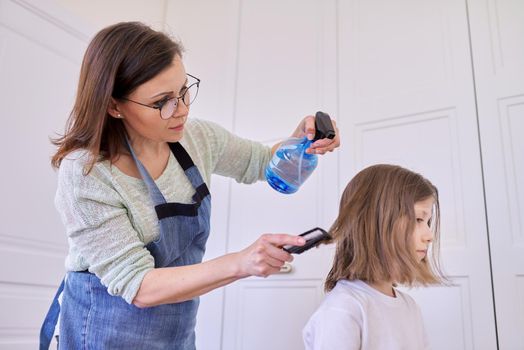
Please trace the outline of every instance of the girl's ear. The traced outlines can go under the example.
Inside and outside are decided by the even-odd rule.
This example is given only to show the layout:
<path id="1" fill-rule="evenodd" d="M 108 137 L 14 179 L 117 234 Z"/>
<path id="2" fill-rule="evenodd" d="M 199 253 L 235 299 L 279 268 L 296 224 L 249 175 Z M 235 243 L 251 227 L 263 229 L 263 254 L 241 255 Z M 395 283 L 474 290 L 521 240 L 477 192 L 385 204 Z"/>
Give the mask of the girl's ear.
<path id="1" fill-rule="evenodd" d="M 115 99 L 113 98 L 111 98 L 110 102 L 107 109 L 107 113 L 113 117 L 118 119 L 122 119 L 124 118 L 120 111 L 119 111 L 117 103 Z"/>

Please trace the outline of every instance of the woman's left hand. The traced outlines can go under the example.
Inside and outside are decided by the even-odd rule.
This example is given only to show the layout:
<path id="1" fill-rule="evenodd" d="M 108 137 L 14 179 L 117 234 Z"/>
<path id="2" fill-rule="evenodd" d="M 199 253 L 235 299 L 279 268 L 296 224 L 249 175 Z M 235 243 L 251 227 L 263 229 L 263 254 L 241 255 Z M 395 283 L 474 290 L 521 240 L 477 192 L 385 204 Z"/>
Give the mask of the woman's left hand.
<path id="1" fill-rule="evenodd" d="M 340 134 L 335 122 L 332 118 L 331 121 L 335 130 L 335 137 L 332 139 L 325 138 L 325 139 L 316 140 L 306 151 L 306 153 L 313 154 L 324 154 L 327 152 L 332 152 L 336 148 L 340 146 Z M 299 124 L 291 136 L 294 137 L 301 138 L 305 136 L 310 140 L 314 139 L 315 133 L 315 117 L 311 115 L 305 117 Z"/>

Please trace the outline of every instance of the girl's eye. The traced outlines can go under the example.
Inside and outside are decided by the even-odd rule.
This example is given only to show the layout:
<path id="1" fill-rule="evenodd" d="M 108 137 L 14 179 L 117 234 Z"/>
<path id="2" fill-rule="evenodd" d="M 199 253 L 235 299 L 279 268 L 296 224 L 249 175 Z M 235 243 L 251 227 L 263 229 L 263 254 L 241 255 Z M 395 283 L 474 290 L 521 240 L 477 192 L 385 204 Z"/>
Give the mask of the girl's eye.
<path id="1" fill-rule="evenodd" d="M 425 221 L 421 218 L 418 218 L 416 219 L 417 223 L 421 223 Z"/>

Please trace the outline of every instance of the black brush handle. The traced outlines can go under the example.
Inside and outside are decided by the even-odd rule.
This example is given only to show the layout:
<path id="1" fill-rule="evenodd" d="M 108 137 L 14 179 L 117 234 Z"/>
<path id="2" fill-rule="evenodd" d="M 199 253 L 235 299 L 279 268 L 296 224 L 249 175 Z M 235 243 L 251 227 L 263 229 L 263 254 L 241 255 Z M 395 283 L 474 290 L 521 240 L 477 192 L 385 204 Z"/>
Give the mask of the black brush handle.
<path id="1" fill-rule="evenodd" d="M 306 243 L 302 246 L 284 246 L 283 249 L 287 252 L 293 254 L 300 254 L 318 245 L 324 241 L 331 240 L 331 236 L 324 230 L 321 228 L 317 227 L 313 229 L 305 232 L 299 236 L 307 236 L 315 233 L 314 237 L 310 238 L 306 238 Z"/>

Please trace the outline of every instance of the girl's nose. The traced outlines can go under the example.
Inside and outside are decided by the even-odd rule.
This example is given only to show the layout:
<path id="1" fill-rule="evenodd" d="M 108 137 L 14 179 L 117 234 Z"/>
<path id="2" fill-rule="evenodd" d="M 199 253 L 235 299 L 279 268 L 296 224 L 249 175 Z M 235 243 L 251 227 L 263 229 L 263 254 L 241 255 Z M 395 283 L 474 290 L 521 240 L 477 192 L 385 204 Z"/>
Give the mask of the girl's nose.
<path id="1" fill-rule="evenodd" d="M 434 237 L 434 233 L 432 229 L 430 227 L 426 226 L 423 236 L 424 241 L 430 243 L 433 241 Z"/>

